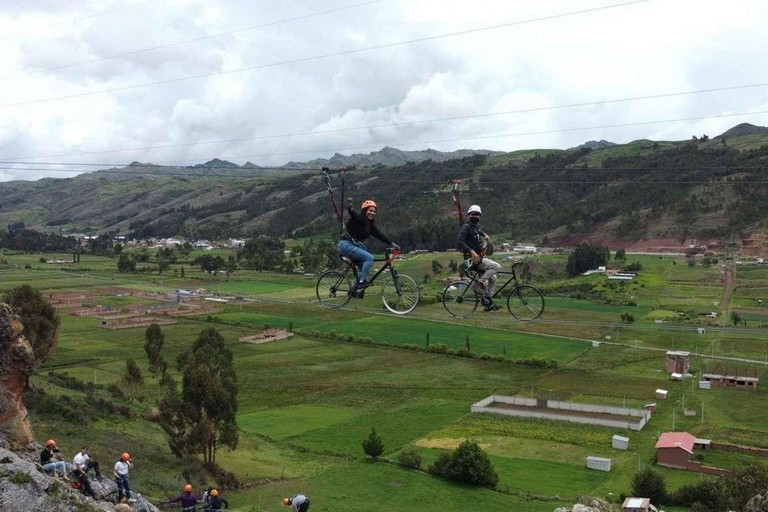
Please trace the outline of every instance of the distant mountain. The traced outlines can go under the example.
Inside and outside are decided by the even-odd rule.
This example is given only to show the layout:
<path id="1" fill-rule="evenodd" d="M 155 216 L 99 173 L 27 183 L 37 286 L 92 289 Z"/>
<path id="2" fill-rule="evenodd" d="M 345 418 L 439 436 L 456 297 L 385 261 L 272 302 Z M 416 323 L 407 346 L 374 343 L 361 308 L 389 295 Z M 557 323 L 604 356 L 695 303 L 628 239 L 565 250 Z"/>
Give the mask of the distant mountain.
<path id="1" fill-rule="evenodd" d="M 361 167 L 394 166 L 403 165 L 409 162 L 419 163 L 429 160 L 436 162 L 441 162 L 478 155 L 490 156 L 503 154 L 503 152 L 487 150 L 459 150 L 451 152 L 443 152 L 432 149 L 417 151 L 404 151 L 388 146 L 380 150 L 367 154 L 354 154 L 347 156 L 337 153 L 329 159 L 316 159 L 305 162 L 290 162 L 281 167 L 300 168 L 337 167 Z"/>
<path id="2" fill-rule="evenodd" d="M 603 140 L 597 141 L 591 140 L 582 144 L 570 149 L 575 149 L 588 148 L 592 150 L 602 149 L 618 145 L 617 144 L 609 141 Z"/>
<path id="3" fill-rule="evenodd" d="M 733 138 L 747 135 L 764 134 L 768 134 L 768 127 L 759 126 L 746 123 L 742 123 L 715 137 L 717 139 L 725 137 L 726 138 Z"/>
<path id="4" fill-rule="evenodd" d="M 346 187 L 355 198 L 370 197 L 383 202 L 381 224 L 385 233 L 408 230 L 434 234 L 441 221 L 453 229 L 455 212 L 446 184 L 453 179 L 464 180 L 467 205 L 476 200 L 488 211 L 487 226 L 492 232 L 508 234 L 516 238 L 560 240 L 593 237 L 607 241 L 646 238 L 673 238 L 728 239 L 735 234 L 756 232 L 768 226 L 768 188 L 741 185 L 762 180 L 762 168 L 755 163 L 768 158 L 768 128 L 743 123 L 725 132 L 726 141 L 662 141 L 640 140 L 618 145 L 604 140 L 583 143 L 593 151 L 538 149 L 504 153 L 484 150 L 435 151 L 403 151 L 389 147 L 374 152 L 288 163 L 283 168 L 261 167 L 249 162 L 241 166 L 219 158 L 197 165 L 172 167 L 136 162 L 125 167 L 86 173 L 73 178 L 0 183 L 0 225 L 21 221 L 31 228 L 101 233 L 109 232 L 138 237 L 178 235 L 212 239 L 268 234 L 302 237 L 331 233 L 335 229 L 321 176 L 312 170 L 324 166 L 357 168 L 346 175 Z M 455 240 L 455 232 L 445 239 Z"/>

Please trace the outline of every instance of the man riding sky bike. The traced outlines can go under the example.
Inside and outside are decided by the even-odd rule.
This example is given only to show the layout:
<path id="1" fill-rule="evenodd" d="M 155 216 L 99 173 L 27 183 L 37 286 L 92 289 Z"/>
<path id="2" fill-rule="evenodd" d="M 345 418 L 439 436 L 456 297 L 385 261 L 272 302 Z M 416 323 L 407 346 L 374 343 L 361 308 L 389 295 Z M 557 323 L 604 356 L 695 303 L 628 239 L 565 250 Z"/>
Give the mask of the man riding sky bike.
<path id="1" fill-rule="evenodd" d="M 353 200 L 349 198 L 346 205 L 350 218 L 346 221 L 344 232 L 338 244 L 338 248 L 341 255 L 353 261 L 360 270 L 357 281 L 351 286 L 350 293 L 353 297 L 363 298 L 364 290 L 367 285 L 367 277 L 373 265 L 374 257 L 368 250 L 364 243 L 371 235 L 394 249 L 400 249 L 397 245 L 390 241 L 377 227 L 375 221 L 377 206 L 373 200 L 366 200 L 362 203 L 360 211 L 356 211 L 352 208 Z"/>
<path id="2" fill-rule="evenodd" d="M 475 289 L 482 297 L 481 301 L 485 311 L 494 311 L 500 309 L 499 305 L 494 304 L 492 298 L 497 278 L 496 274 L 501 268 L 500 264 L 485 257 L 486 252 L 483 241 L 490 242 L 490 237 L 478 226 L 482 215 L 482 211 L 479 205 L 471 205 L 468 210 L 469 222 L 462 226 L 458 240 L 459 248 L 463 251 L 465 259 L 471 259 L 473 267 L 482 274 Z"/>

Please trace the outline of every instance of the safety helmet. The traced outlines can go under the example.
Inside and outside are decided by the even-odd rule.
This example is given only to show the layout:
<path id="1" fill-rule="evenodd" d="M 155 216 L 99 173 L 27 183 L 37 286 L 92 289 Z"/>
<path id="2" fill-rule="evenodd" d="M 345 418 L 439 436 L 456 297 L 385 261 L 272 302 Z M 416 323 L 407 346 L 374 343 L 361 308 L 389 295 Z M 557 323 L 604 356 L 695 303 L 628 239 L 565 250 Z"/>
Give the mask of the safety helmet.
<path id="1" fill-rule="evenodd" d="M 130 460 L 130 456 L 129 453 L 125 452 L 126 453 L 122 453 L 121 458 L 122 461 L 126 461 Z"/>
<path id="2" fill-rule="evenodd" d="M 478 213 L 482 215 L 482 211 L 479 205 L 471 205 L 469 208 L 467 213 L 470 215 L 473 213 Z"/>
<path id="3" fill-rule="evenodd" d="M 213 489 L 212 491 L 211 489 L 210 496 L 216 497 L 219 494 L 217 489 Z"/>
<path id="4" fill-rule="evenodd" d="M 288 506 L 292 503 L 291 502 L 290 498 L 284 498 L 283 501 L 282 500 L 284 506 Z"/>
<path id="5" fill-rule="evenodd" d="M 377 208 L 377 204 L 372 200 L 366 200 L 362 203 L 361 208 L 363 210 L 364 210 L 370 207 L 372 207 Z"/>
<path id="6" fill-rule="evenodd" d="M 46 445 L 44 446 L 48 447 L 51 446 L 55 446 L 56 444 L 55 440 L 51 439 L 50 439 L 46 441 Z"/>
<path id="7" fill-rule="evenodd" d="M 193 488 L 192 485 L 188 484 L 184 486 L 184 491 L 188 493 L 191 492 L 192 492 Z"/>

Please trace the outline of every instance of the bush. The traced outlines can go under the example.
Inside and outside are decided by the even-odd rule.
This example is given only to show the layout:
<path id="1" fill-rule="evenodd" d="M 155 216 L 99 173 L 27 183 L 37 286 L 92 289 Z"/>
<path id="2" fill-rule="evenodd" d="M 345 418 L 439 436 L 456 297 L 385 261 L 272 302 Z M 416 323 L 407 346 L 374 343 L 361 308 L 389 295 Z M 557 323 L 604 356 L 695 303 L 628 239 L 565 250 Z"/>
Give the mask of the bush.
<path id="1" fill-rule="evenodd" d="M 428 470 L 430 474 L 452 481 L 483 487 L 488 487 L 492 488 L 496 486 L 499 478 L 487 454 L 482 450 L 478 444 L 467 439 L 451 454 L 441 454 L 435 462 Z"/>
<path id="2" fill-rule="evenodd" d="M 450 464 L 451 460 L 451 455 L 447 453 L 441 453 L 437 458 L 432 465 L 429 466 L 427 470 L 429 474 L 438 477 L 444 478 L 447 473 L 447 469 Z"/>
<path id="3" fill-rule="evenodd" d="M 411 469 L 420 469 L 421 465 L 421 457 L 419 453 L 414 450 L 404 450 L 398 455 L 397 460 L 398 464 L 403 467 Z"/>
<path id="4" fill-rule="evenodd" d="M 628 272 L 636 272 L 642 270 L 643 267 L 641 263 L 636 261 L 624 267 L 624 270 Z"/>
<path id="5" fill-rule="evenodd" d="M 487 353 L 483 353 L 480 355 L 480 359 L 484 360 L 488 360 L 492 359 L 493 355 Z"/>
<path id="6" fill-rule="evenodd" d="M 350 343 L 354 343 L 357 341 L 357 337 L 351 334 L 350 334 L 346 336 L 346 341 Z"/>
<path id="7" fill-rule="evenodd" d="M 404 349 L 413 351 L 417 351 L 421 348 L 417 345 L 415 344 L 405 344 L 401 346 Z"/>
<path id="8" fill-rule="evenodd" d="M 429 345 L 428 350 L 429 351 L 435 353 L 447 353 L 448 349 L 447 345 L 440 343 L 436 343 L 438 344 L 433 344 Z"/>
<path id="9" fill-rule="evenodd" d="M 31 478 L 28 474 L 24 473 L 13 473 L 9 479 L 10 482 L 16 484 L 25 484 L 31 482 Z"/>
<path id="10" fill-rule="evenodd" d="M 447 356 L 448 355 L 456 356 L 457 354 L 457 350 L 449 348 L 446 352 Z"/>
<path id="11" fill-rule="evenodd" d="M 660 473 L 649 467 L 644 467 L 636 472 L 632 480 L 632 492 L 634 496 L 646 497 L 650 499 L 651 503 L 658 507 L 663 502 L 667 501 L 667 496 L 666 483 L 664 478 Z"/>
<path id="12" fill-rule="evenodd" d="M 468 357 L 470 351 L 465 348 L 461 348 L 456 351 L 456 355 L 460 356 L 461 357 Z"/>

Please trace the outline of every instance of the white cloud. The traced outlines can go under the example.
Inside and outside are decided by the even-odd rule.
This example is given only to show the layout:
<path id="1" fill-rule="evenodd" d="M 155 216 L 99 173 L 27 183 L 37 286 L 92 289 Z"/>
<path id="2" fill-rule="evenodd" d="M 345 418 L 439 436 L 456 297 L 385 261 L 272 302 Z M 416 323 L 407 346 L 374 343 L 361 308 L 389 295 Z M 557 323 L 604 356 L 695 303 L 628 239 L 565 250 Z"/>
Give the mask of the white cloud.
<path id="1" fill-rule="evenodd" d="M 365 52 L 65 100 L 0 109 L 0 159 L 173 145 L 332 130 L 497 112 L 768 81 L 768 65 L 762 55 L 763 23 L 768 17 L 768 3 L 757 0 L 735 0 L 724 6 L 689 0 L 651 2 Z M 120 10 L 131 1 L 73 0 L 65 5 L 60 2 L 14 2 L 0 13 L 0 104 L 8 104 L 256 66 L 611 5 L 605 0 L 522 2 L 484 0 L 470 4 L 456 0 L 388 0 L 332 13 L 123 57 L 12 78 L 5 77 L 272 22 L 353 4 L 348 0 L 298 0 L 293 2 L 173 0 L 152 2 Z M 625 142 L 639 138 L 682 139 L 697 134 L 715 135 L 742 121 L 768 125 L 768 115 L 479 139 L 488 135 L 541 132 L 767 109 L 768 87 L 716 93 L 352 131 L 65 157 L 58 161 L 79 162 L 183 161 L 194 163 L 217 157 L 269 165 L 330 155 L 340 148 L 398 146 L 408 150 L 432 147 L 446 151 L 466 147 L 506 150 L 542 147 L 571 147 L 591 138 Z M 43 172 L 1 171 L 0 180 L 46 176 Z M 413 142 L 462 139 L 454 142 Z"/>

